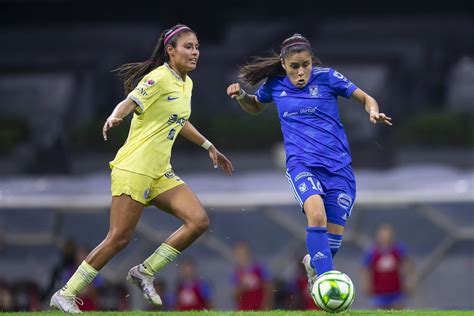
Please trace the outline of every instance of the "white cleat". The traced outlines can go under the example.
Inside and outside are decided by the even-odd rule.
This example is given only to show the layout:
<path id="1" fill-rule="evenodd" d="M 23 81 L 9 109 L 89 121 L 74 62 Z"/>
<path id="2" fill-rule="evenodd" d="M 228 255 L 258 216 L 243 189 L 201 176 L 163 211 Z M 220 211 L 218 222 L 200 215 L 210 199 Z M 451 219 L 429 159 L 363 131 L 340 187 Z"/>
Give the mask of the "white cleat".
<path id="1" fill-rule="evenodd" d="M 56 309 L 61 311 L 65 313 L 82 313 L 82 312 L 77 305 L 78 302 L 80 304 L 78 305 L 83 305 L 83 301 L 79 298 L 75 296 L 68 296 L 60 295 L 58 289 L 58 291 L 54 293 L 50 301 L 50 306 L 52 309 Z"/>
<path id="2" fill-rule="evenodd" d="M 129 270 L 127 277 L 128 282 L 135 285 L 141 289 L 143 293 L 144 298 L 149 302 L 154 305 L 158 306 L 162 305 L 162 301 L 160 297 L 156 292 L 153 281 L 154 281 L 154 277 L 146 275 L 139 270 L 139 264 Z"/>
<path id="3" fill-rule="evenodd" d="M 315 270 L 311 266 L 311 258 L 309 254 L 306 254 L 301 261 L 305 268 L 307 274 L 308 280 L 308 286 L 310 293 L 312 292 L 312 288 L 317 278 L 317 274 Z"/>

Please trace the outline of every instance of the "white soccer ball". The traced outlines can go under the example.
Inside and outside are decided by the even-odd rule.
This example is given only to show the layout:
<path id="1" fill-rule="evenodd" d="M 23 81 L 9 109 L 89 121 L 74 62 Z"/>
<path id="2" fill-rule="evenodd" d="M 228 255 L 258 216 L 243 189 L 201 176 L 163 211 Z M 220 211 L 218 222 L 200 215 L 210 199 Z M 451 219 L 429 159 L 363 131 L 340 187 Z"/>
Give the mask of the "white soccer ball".
<path id="1" fill-rule="evenodd" d="M 311 290 L 311 294 L 317 306 L 318 306 L 323 310 L 330 313 L 338 313 L 346 310 L 350 307 L 354 300 L 355 294 L 355 290 L 351 279 L 345 274 L 339 271 L 333 270 L 324 273 L 317 278 Z"/>

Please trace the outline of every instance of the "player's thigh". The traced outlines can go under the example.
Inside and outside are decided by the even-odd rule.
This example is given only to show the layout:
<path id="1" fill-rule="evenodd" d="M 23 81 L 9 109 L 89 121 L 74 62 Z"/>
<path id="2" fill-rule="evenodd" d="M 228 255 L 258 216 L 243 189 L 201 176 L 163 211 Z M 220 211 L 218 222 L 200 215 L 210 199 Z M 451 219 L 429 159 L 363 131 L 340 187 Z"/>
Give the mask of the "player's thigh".
<path id="1" fill-rule="evenodd" d="M 110 223 L 109 232 L 112 236 L 117 235 L 124 237 L 131 236 L 141 216 L 144 206 L 143 204 L 136 201 L 129 196 L 124 194 L 118 196 L 113 196 L 112 199 L 110 211 Z"/>
<path id="2" fill-rule="evenodd" d="M 151 189 L 152 184 L 154 180 L 153 178 L 144 175 L 121 169 L 117 168 L 113 168 L 111 175 L 111 188 L 112 196 L 116 196 L 127 195 L 137 202 L 141 203 L 142 205 L 146 206 L 147 204 Z"/>
<path id="3" fill-rule="evenodd" d="M 113 234 L 131 234 L 136 226 L 146 203 L 146 196 L 153 179 L 143 175 L 120 169 L 114 168 L 111 173 L 111 183 L 112 199 L 110 211 L 110 224 L 109 231 Z"/>
<path id="4" fill-rule="evenodd" d="M 295 198 L 300 205 L 308 220 L 308 225 L 315 226 L 325 225 L 326 219 L 325 210 L 323 200 L 325 195 L 323 187 L 321 183 L 321 176 L 317 171 L 303 166 L 300 166 L 287 170 L 286 176 Z"/>
<path id="5" fill-rule="evenodd" d="M 205 209 L 195 194 L 184 182 L 159 194 L 150 201 L 150 203 L 158 208 L 175 216 L 185 222 L 207 221 L 208 219 Z"/>

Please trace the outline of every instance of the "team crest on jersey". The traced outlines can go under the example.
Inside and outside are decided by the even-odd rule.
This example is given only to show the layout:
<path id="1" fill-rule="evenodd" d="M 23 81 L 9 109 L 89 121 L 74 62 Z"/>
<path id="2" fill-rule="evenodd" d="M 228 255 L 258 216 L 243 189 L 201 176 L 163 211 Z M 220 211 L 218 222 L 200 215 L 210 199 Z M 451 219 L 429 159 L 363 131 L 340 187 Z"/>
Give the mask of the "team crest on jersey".
<path id="1" fill-rule="evenodd" d="M 320 96 L 318 86 L 316 85 L 312 86 L 310 86 L 309 89 L 310 96 L 316 98 Z"/>
<path id="2" fill-rule="evenodd" d="M 151 190 L 149 188 L 145 190 L 144 193 L 144 198 L 147 199 L 149 197 L 150 193 Z"/>
<path id="3" fill-rule="evenodd" d="M 306 192 L 308 189 L 307 185 L 305 184 L 307 183 L 302 182 L 304 183 L 301 183 L 298 187 L 299 191 L 302 193 Z"/>
<path id="4" fill-rule="evenodd" d="M 337 200 L 338 204 L 341 208 L 346 209 L 346 210 L 350 208 L 352 204 L 352 197 L 345 193 L 340 193 L 338 196 Z"/>

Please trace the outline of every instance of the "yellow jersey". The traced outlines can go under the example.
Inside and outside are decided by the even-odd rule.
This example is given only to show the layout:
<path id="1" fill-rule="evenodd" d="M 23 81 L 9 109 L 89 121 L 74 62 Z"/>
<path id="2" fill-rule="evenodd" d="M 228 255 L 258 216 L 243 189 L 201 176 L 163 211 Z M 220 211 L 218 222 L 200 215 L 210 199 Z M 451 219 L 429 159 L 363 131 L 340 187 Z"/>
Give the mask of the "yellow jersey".
<path id="1" fill-rule="evenodd" d="M 127 140 L 110 163 L 111 168 L 115 167 L 148 176 L 156 179 L 160 177 L 167 171 L 171 169 L 170 163 L 172 147 L 177 136 L 190 116 L 191 110 L 192 80 L 187 76 L 185 81 L 171 69 L 168 63 L 158 67 L 145 76 L 137 86 L 127 97 L 137 104 L 134 113 Z"/>

